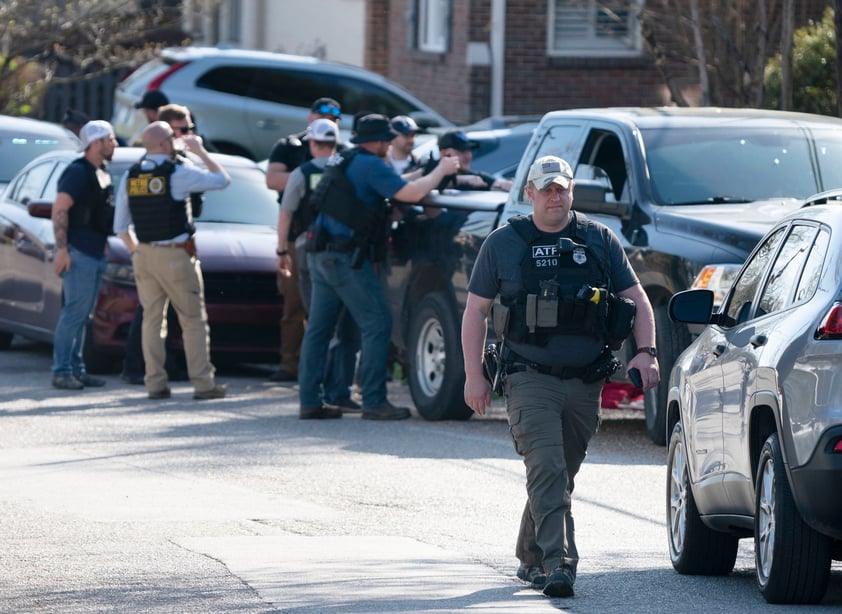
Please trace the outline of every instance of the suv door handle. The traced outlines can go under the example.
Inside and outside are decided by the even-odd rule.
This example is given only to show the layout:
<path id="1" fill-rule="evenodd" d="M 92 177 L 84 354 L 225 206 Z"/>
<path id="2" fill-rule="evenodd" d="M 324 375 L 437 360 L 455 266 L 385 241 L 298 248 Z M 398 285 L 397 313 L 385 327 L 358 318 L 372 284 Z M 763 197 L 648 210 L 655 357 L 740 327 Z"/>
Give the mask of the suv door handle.
<path id="1" fill-rule="evenodd" d="M 712 352 L 714 355 L 718 357 L 725 353 L 726 347 L 724 344 L 717 344 L 714 348 Z"/>
<path id="2" fill-rule="evenodd" d="M 765 335 L 761 334 L 757 334 L 752 336 L 750 340 L 751 345 L 755 348 L 761 347 L 761 346 L 765 345 L 768 339 Z"/>
<path id="3" fill-rule="evenodd" d="M 280 126 L 277 122 L 271 119 L 262 119 L 256 121 L 256 126 L 261 129 L 276 129 Z"/>

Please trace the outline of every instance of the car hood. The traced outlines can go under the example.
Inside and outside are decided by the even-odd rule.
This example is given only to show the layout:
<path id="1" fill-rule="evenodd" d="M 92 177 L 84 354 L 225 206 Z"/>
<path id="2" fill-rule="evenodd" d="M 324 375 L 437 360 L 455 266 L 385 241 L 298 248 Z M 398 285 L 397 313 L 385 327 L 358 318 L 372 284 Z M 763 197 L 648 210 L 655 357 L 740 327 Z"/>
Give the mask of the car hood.
<path id="1" fill-rule="evenodd" d="M 786 215 L 802 206 L 803 201 L 798 199 L 780 198 L 741 204 L 690 205 L 654 207 L 654 223 L 659 233 L 669 234 L 707 243 L 733 255 L 740 261 L 744 260 L 758 242 L 773 225 Z"/>
<path id="2" fill-rule="evenodd" d="M 275 228 L 271 226 L 196 221 L 196 241 L 197 251 L 203 272 L 273 272 L 277 270 L 277 258 L 275 252 L 277 245 L 277 233 Z M 113 236 L 109 242 L 110 256 L 112 260 L 125 262 L 129 260 L 127 251 L 121 240 Z"/>

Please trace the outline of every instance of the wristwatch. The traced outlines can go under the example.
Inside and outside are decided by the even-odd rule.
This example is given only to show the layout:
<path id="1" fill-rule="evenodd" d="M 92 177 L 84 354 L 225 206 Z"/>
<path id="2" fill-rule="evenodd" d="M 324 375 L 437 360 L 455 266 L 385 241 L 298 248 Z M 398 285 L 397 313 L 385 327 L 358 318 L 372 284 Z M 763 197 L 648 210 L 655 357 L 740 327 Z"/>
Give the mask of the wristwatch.
<path id="1" fill-rule="evenodd" d="M 653 357 L 657 357 L 658 355 L 657 349 L 655 347 L 647 346 L 637 348 L 637 353 L 644 353 L 648 354 Z"/>

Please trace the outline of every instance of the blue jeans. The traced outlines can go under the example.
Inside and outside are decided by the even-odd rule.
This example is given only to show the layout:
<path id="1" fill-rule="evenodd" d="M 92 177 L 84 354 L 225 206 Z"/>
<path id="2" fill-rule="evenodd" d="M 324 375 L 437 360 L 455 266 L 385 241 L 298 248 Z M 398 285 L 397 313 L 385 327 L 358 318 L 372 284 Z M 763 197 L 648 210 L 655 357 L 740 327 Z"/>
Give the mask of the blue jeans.
<path id="1" fill-rule="evenodd" d="M 80 375 L 86 372 L 82 356 L 86 326 L 94 308 L 106 263 L 105 256 L 97 258 L 86 254 L 69 245 L 68 250 L 71 260 L 70 269 L 61 274 L 63 285 L 63 304 L 55 331 L 53 345 L 53 361 L 52 372 L 53 376 L 64 375 Z"/>
<path id="2" fill-rule="evenodd" d="M 301 408 L 319 407 L 322 402 L 322 388 L 329 343 L 344 305 L 359 328 L 361 336 L 361 358 L 359 368 L 359 376 L 363 400 L 363 408 L 375 408 L 386 402 L 387 362 L 392 320 L 381 283 L 370 262 L 366 260 L 358 270 L 350 267 L 350 253 L 320 252 L 307 254 L 309 272 L 311 277 L 311 304 L 299 362 L 299 395 Z"/>
<path id="3" fill-rule="evenodd" d="M 329 343 L 323 383 L 324 401 L 329 404 L 338 404 L 351 399 L 351 391 L 356 371 L 357 353 L 360 348 L 360 334 L 359 329 L 347 309 L 341 309 L 334 336 Z"/>

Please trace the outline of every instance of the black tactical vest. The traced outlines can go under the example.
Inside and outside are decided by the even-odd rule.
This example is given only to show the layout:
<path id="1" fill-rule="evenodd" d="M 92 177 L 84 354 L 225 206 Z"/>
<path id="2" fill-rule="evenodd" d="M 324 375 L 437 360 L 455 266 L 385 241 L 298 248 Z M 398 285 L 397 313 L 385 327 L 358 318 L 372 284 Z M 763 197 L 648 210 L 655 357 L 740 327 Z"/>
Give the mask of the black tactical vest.
<path id="1" fill-rule="evenodd" d="M 168 160 L 150 170 L 142 170 L 142 163 L 145 158 L 141 160 L 130 168 L 127 183 L 127 188 L 129 207 L 137 238 L 141 242 L 165 241 L 185 232 L 192 235 L 196 229 L 187 213 L 187 200 L 175 200 L 171 194 L 171 178 L 180 162 Z"/>
<path id="2" fill-rule="evenodd" d="M 348 151 L 338 153 L 330 158 L 324 170 L 324 174 L 313 193 L 311 200 L 318 212 L 322 212 L 353 229 L 353 242 L 360 247 L 373 247 L 377 255 L 372 260 L 378 260 L 384 251 L 388 232 L 387 215 L 388 208 L 386 200 L 377 206 L 370 205 L 358 199 L 354 185 L 347 179 L 346 172 L 348 166 L 356 155 L 375 155 L 356 147 Z"/>
<path id="3" fill-rule="evenodd" d="M 68 165 L 81 165 L 85 170 L 88 180 L 85 196 L 74 203 L 68 212 L 68 228 L 89 228 L 106 235 L 113 234 L 112 230 L 114 215 L 114 209 L 112 201 L 113 187 L 110 183 L 106 186 L 101 186 L 97 174 L 97 170 L 84 156 L 73 161 Z M 106 172 L 105 177 L 110 180 L 110 176 Z"/>
<path id="4" fill-rule="evenodd" d="M 590 231 L 592 224 L 582 215 L 574 212 L 570 225 L 570 237 L 563 237 L 551 242 L 539 231 L 527 216 L 519 216 L 509 219 L 509 223 L 527 245 L 521 268 L 523 286 L 515 295 L 501 296 L 501 302 L 510 309 L 507 337 L 515 342 L 543 346 L 552 335 L 565 335 L 604 339 L 608 306 L 609 282 L 604 265 L 587 243 L 599 240 L 598 233 Z"/>

